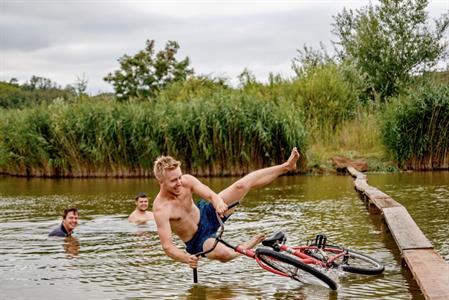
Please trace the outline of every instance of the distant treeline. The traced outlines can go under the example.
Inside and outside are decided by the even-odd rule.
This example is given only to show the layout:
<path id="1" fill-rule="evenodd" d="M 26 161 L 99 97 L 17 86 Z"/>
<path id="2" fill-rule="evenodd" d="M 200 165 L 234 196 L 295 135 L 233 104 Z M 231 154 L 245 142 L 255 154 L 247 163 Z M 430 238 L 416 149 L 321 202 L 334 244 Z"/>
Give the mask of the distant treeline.
<path id="1" fill-rule="evenodd" d="M 62 87 L 60 85 L 48 78 L 33 75 L 29 80 L 21 84 L 14 78 L 7 82 L 3 81 L 0 81 L 0 108 L 4 108 L 8 109 L 33 107 L 42 104 L 47 105 L 52 103 L 56 99 L 61 99 L 65 101 L 74 101 L 80 97 L 88 95 L 85 92 L 87 85 L 87 80 L 83 79 L 79 79 L 75 84 Z M 113 97 L 113 94 L 103 94 L 92 98 L 104 98 L 107 96 Z"/>

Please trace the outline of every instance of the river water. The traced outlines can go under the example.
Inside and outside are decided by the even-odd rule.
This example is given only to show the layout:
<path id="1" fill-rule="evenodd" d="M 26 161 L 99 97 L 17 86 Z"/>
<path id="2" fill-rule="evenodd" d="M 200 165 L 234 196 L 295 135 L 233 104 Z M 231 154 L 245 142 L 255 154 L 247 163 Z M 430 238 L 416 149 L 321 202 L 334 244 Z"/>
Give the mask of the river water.
<path id="1" fill-rule="evenodd" d="M 332 271 L 330 276 L 338 282 L 338 291 L 331 291 L 323 287 L 304 284 L 272 274 L 261 269 L 254 260 L 242 256 L 227 264 L 201 259 L 199 270 L 199 284 L 192 284 L 192 270 L 186 265 L 174 262 L 165 256 L 160 246 L 154 224 L 136 226 L 128 224 L 127 216 L 134 208 L 134 194 L 142 191 L 154 196 L 159 188 L 153 179 L 31 179 L 0 177 L 0 299 L 211 299 L 423 299 L 409 271 L 401 266 L 400 255 L 380 216 L 369 215 L 362 201 L 358 199 L 350 176 L 284 176 L 265 188 L 250 192 L 236 212 L 226 223 L 225 240 L 235 245 L 259 232 L 270 234 L 280 230 L 286 233 L 289 245 L 298 245 L 320 233 L 327 233 L 328 239 L 368 254 L 383 262 L 386 267 L 384 274 L 377 276 L 365 276 Z M 427 173 L 368 174 L 369 185 L 377 187 L 405 206 L 440 254 L 449 262 L 449 219 L 449 172 Z M 60 224 L 62 209 L 73 205 L 80 209 L 80 224 L 73 238 L 47 238 L 48 232 Z M 235 178 L 201 179 L 218 192 L 232 183 Z M 182 243 L 175 238 L 175 242 L 182 248 Z"/>

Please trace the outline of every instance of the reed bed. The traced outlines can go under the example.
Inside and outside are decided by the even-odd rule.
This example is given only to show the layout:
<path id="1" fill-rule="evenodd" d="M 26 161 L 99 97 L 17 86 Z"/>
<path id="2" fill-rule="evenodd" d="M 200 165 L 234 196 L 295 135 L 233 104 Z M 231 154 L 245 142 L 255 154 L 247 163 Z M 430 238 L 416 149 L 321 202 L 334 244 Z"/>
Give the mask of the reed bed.
<path id="1" fill-rule="evenodd" d="M 408 169 L 449 169 L 449 112 L 448 87 L 440 80 L 422 79 L 415 89 L 390 101 L 386 106 L 384 102 L 371 102 L 362 99 L 367 86 L 348 77 L 348 70 L 330 63 L 312 67 L 293 80 L 273 76 L 267 85 L 253 80 L 242 84 L 238 89 L 229 87 L 224 81 L 205 78 L 194 78 L 168 86 L 153 99 L 136 99 L 121 104 L 112 97 L 89 97 L 57 98 L 53 102 L 20 109 L 0 109 L 0 173 L 23 176 L 66 177 L 152 177 L 152 164 L 159 155 L 171 155 L 182 161 L 184 171 L 201 176 L 238 175 L 285 161 L 292 147 L 297 146 L 303 154 L 300 171 L 329 169 L 329 159 L 334 155 L 343 155 L 353 159 L 363 157 L 373 161 L 376 170 L 389 169 L 392 157 L 399 166 Z"/>
<path id="2" fill-rule="evenodd" d="M 22 176 L 66 177 L 151 176 L 153 162 L 159 154 L 171 155 L 183 162 L 185 171 L 198 175 L 240 175 L 255 169 L 279 163 L 287 158 L 293 145 L 301 149 L 306 149 L 306 135 L 302 113 L 290 104 L 276 104 L 272 102 L 260 101 L 256 98 L 233 91 L 216 92 L 211 98 L 194 98 L 183 102 L 167 101 L 119 103 L 114 101 L 107 102 L 86 100 L 70 104 L 60 101 L 48 106 L 42 106 L 20 110 L 1 110 L 0 129 L 0 172 Z"/>
<path id="3" fill-rule="evenodd" d="M 449 169 L 449 86 L 446 84 L 427 83 L 414 89 L 406 95 L 398 97 L 386 108 L 382 130 L 383 141 L 398 163 L 401 168 L 419 170 Z"/>

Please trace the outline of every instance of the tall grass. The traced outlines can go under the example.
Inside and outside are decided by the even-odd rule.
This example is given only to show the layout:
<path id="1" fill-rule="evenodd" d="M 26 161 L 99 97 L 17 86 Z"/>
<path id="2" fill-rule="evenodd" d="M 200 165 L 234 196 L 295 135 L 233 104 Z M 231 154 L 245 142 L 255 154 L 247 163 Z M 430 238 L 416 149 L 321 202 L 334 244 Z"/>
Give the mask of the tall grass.
<path id="1" fill-rule="evenodd" d="M 30 109 L 1 111 L 0 126 L 0 170 L 4 173 L 27 176 L 150 176 L 153 162 L 158 155 L 165 154 L 171 155 L 183 162 L 185 171 L 200 175 L 234 175 L 246 173 L 251 170 L 279 163 L 287 158 L 293 145 L 305 150 L 306 142 L 302 113 L 286 102 L 281 105 L 260 101 L 256 97 L 247 96 L 235 91 L 223 91 L 205 99 L 200 97 L 181 102 L 167 101 L 120 103 L 111 101 L 107 102 L 85 100 L 70 104 L 58 101 L 49 106 L 41 106 Z"/>
<path id="2" fill-rule="evenodd" d="M 328 63 L 311 67 L 294 79 L 272 78 L 267 85 L 251 79 L 237 89 L 227 86 L 224 81 L 201 78 L 194 78 L 174 84 L 161 91 L 155 99 L 138 99 L 125 103 L 119 103 L 112 97 L 76 97 L 72 99 L 57 98 L 52 104 L 19 109 L 0 109 L 0 173 L 27 176 L 152 176 L 152 162 L 161 154 L 171 155 L 183 162 L 184 170 L 197 175 L 239 175 L 255 169 L 279 163 L 287 158 L 291 148 L 296 145 L 307 158 L 310 167 L 326 168 L 329 160 L 334 155 L 343 155 L 352 158 L 364 157 L 377 163 L 376 169 L 382 169 L 386 149 L 403 168 L 416 169 L 448 168 L 449 112 L 448 87 L 443 85 L 425 85 L 394 100 L 385 109 L 385 114 L 381 114 L 384 105 L 361 101 L 361 96 L 366 89 L 361 78 L 350 67 Z"/>
<path id="3" fill-rule="evenodd" d="M 427 170 L 436 169 L 445 169 L 449 168 L 449 87 L 445 84 L 424 84 L 412 90 L 409 94 L 397 97 L 387 108 L 385 112 L 382 130 L 383 141 L 393 156 L 402 168 L 409 169 Z"/>
<path id="4" fill-rule="evenodd" d="M 345 79 L 341 69 L 337 65 L 329 64 L 328 65 L 320 66 L 308 71 L 304 76 L 293 82 L 294 103 L 304 110 L 306 123 L 313 138 L 312 142 L 325 143 L 334 139 L 336 133 L 343 123 L 353 119 L 356 115 L 359 106 L 358 93 Z"/>

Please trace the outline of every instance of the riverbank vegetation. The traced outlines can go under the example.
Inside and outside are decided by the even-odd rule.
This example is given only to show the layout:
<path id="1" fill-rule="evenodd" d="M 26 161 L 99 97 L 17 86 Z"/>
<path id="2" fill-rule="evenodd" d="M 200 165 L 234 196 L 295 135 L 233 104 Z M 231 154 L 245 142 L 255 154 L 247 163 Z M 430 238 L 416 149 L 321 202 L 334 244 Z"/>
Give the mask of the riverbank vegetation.
<path id="1" fill-rule="evenodd" d="M 323 172 L 331 168 L 330 159 L 333 155 L 367 159 L 371 171 L 403 169 L 449 169 L 449 72 L 434 71 L 437 63 L 445 62 L 448 47 L 443 35 L 449 27 L 449 16 L 442 16 L 432 31 L 426 26 L 427 18 L 424 10 L 428 1 L 419 0 L 401 2 L 383 1 L 377 6 L 368 6 L 358 11 L 344 11 L 335 17 L 334 31 L 339 39 L 334 57 L 323 49 L 315 50 L 305 46 L 291 62 L 296 76 L 287 79 L 271 73 L 266 83 L 258 81 L 249 69 L 244 69 L 239 77 L 240 86 L 231 86 L 226 79 L 196 75 L 187 58 L 179 60 L 175 57 L 180 45 L 171 41 L 157 54 L 154 50 L 154 41 L 147 41 L 145 49 L 133 56 L 125 55 L 120 60 L 120 69 L 107 75 L 104 79 L 114 86 L 115 94 L 90 96 L 85 93 L 87 81 L 82 79 L 72 86 L 61 88 L 48 79 L 35 76 L 23 85 L 14 80 L 0 83 L 0 173 L 24 176 L 78 177 L 99 176 L 151 176 L 153 159 L 162 154 L 170 154 L 183 162 L 186 171 L 198 175 L 238 175 L 285 160 L 294 145 L 303 153 L 300 172 Z"/>
<path id="2" fill-rule="evenodd" d="M 4 137 L 0 145 L 1 168 L 5 173 L 28 176 L 150 176 L 153 162 L 160 154 L 170 154 L 183 162 L 185 171 L 201 175 L 239 175 L 260 167 L 279 163 L 288 156 L 293 145 L 306 150 L 306 139 L 303 119 L 300 113 L 294 109 L 292 104 L 284 103 L 281 108 L 279 104 L 258 101 L 252 97 L 230 90 L 214 94 L 212 98 L 196 98 L 183 102 L 171 102 L 167 101 L 122 103 L 108 100 L 98 101 L 86 99 L 70 104 L 59 100 L 48 106 L 42 106 L 20 110 L 6 110 L 1 112 L 0 131 Z"/>
<path id="3" fill-rule="evenodd" d="M 399 96 L 386 107 L 383 119 L 383 125 L 382 129 L 383 141 L 400 167 L 407 169 L 430 170 L 449 168 L 449 85 L 426 82 L 420 86 L 410 90 L 410 92 Z"/>

